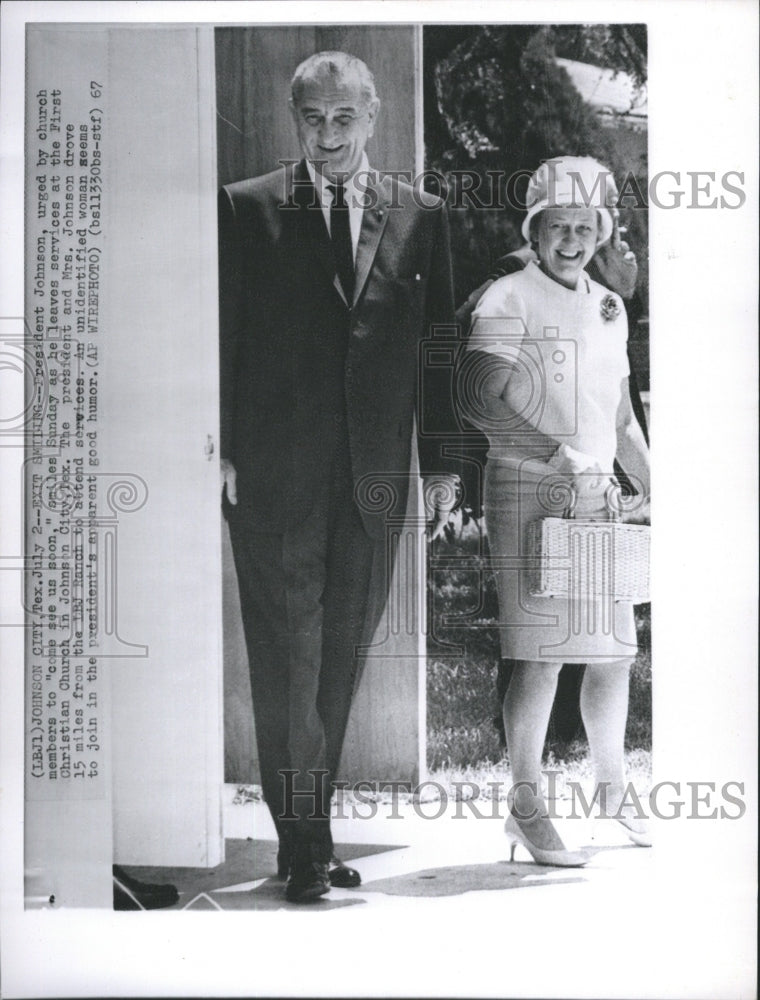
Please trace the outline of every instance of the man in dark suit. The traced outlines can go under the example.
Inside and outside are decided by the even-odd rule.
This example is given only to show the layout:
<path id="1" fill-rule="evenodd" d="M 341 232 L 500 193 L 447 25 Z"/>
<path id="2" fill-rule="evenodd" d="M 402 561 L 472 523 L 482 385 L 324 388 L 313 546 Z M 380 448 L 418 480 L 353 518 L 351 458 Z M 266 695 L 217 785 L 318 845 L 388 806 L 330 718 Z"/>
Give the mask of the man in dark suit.
<path id="1" fill-rule="evenodd" d="M 382 609 L 392 563 L 386 544 L 386 516 L 405 510 L 418 388 L 419 344 L 433 324 L 453 322 L 452 283 L 444 204 L 370 168 L 364 151 L 380 109 L 372 76 L 363 62 L 342 52 L 310 56 L 295 72 L 290 103 L 304 158 L 268 175 L 227 185 L 220 194 L 221 434 L 222 475 L 248 651 L 263 790 L 280 838 L 278 870 L 290 872 L 285 896 L 293 902 L 317 898 L 334 885 L 359 885 L 359 874 L 335 862 L 328 814 L 332 783 L 338 766 L 357 672 L 357 647 L 372 634 Z M 434 441 L 419 439 L 422 471 L 446 474 Z M 378 601 L 370 599 L 372 571 L 385 574 Z M 434 534 L 440 531 L 451 504 L 441 501 Z M 393 510 L 377 507 L 378 488 L 393 499 Z M 453 479 L 442 474 L 441 483 L 453 494 Z"/>

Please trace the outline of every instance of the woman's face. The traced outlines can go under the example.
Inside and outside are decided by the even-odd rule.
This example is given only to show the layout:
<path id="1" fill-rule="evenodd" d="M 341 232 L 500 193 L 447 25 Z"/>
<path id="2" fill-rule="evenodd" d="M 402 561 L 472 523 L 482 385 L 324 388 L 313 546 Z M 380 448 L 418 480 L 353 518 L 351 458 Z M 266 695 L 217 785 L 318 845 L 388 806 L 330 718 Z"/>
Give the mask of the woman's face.
<path id="1" fill-rule="evenodd" d="M 554 207 L 545 209 L 538 215 L 538 252 L 541 268 L 556 281 L 571 289 L 576 288 L 579 275 L 596 251 L 598 230 L 598 219 L 596 210 L 592 208 Z"/>

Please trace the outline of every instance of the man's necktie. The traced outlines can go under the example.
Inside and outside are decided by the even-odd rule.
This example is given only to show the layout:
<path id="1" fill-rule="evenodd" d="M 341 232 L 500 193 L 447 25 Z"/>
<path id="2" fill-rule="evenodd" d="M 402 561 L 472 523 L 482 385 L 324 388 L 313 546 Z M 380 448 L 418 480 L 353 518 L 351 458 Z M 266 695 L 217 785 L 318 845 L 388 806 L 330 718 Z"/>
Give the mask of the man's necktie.
<path id="1" fill-rule="evenodd" d="M 333 194 L 333 200 L 330 212 L 330 225 L 331 237 L 337 272 L 346 299 L 350 305 L 353 301 L 354 286 L 355 281 L 353 251 L 350 227 L 349 209 L 345 196 L 345 187 L 341 184 L 328 184 L 327 188 Z"/>

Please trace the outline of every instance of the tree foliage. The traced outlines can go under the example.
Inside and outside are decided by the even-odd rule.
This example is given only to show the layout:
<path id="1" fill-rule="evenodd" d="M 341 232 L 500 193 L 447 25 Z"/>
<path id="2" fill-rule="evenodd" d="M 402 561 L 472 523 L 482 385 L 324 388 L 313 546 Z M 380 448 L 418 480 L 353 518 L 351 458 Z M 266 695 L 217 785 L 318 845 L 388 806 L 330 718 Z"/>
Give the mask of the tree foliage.
<path id="1" fill-rule="evenodd" d="M 630 145 L 616 128 L 606 127 L 574 86 L 566 70 L 555 61 L 560 56 L 628 73 L 640 87 L 646 82 L 646 25 L 492 25 L 427 27 L 425 34 L 426 81 L 425 122 L 427 166 L 442 172 L 455 185 L 454 174 L 467 169 L 482 179 L 481 192 L 490 191 L 489 171 L 501 173 L 504 178 L 536 168 L 542 160 L 559 155 L 590 155 L 603 162 L 619 178 L 631 171 L 645 181 L 646 163 L 633 162 Z M 509 194 L 502 189 L 501 202 L 507 208 L 484 209 L 466 205 L 451 212 L 458 299 L 462 299 L 482 281 L 493 259 L 520 245 L 521 204 L 527 180 L 523 178 Z M 646 247 L 646 220 L 636 219 L 635 226 L 640 245 Z"/>
<path id="2" fill-rule="evenodd" d="M 591 64 L 618 72 L 622 71 L 628 73 L 639 88 L 647 82 L 647 28 L 645 24 L 593 24 L 589 25 L 553 25 L 542 28 L 549 44 L 554 47 L 557 56 Z"/>

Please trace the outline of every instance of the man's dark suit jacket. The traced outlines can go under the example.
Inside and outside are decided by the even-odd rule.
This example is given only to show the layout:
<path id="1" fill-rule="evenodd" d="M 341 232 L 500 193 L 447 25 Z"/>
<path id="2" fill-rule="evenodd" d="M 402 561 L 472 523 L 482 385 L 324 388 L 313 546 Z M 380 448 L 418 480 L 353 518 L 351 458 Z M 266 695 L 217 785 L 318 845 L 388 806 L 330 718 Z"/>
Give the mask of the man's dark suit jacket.
<path id="1" fill-rule="evenodd" d="M 238 502 L 250 517 L 251 530 L 279 532 L 309 516 L 313 484 L 324 461 L 324 448 L 339 417 L 323 401 L 339 398 L 345 409 L 354 484 L 366 477 L 388 478 L 398 495 L 393 513 L 403 512 L 407 496 L 413 421 L 418 398 L 420 340 L 429 335 L 431 325 L 453 322 L 453 294 L 446 211 L 441 201 L 428 208 L 416 204 L 409 186 L 386 178 L 369 188 L 356 257 L 355 295 L 350 310 L 337 281 L 329 235 L 303 160 L 293 169 L 227 185 L 220 193 L 221 411 L 221 457 L 231 460 L 237 470 Z M 441 457 L 439 440 L 419 440 L 422 472 L 452 471 Z M 372 511 L 367 503 L 361 512 L 367 531 L 376 538 L 383 534 L 386 510 Z M 340 378 L 343 386 L 325 384 Z"/>

